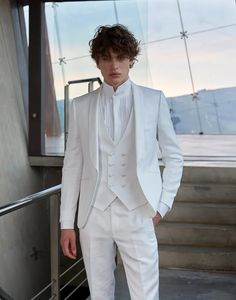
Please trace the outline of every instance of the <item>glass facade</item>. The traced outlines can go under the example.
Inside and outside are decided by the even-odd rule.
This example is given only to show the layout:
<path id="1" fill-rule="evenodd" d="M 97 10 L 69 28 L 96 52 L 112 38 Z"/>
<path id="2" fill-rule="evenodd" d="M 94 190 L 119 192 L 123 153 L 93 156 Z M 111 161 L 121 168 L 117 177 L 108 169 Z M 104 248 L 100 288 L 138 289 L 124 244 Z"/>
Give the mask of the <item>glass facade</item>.
<path id="1" fill-rule="evenodd" d="M 130 73 L 131 79 L 138 84 L 163 90 L 168 99 L 172 118 L 175 129 L 178 134 L 236 134 L 236 89 L 235 79 L 236 61 L 235 57 L 236 49 L 236 24 L 235 20 L 236 8 L 235 1 L 227 0 L 206 1 L 202 0 L 128 0 L 126 1 L 93 1 L 49 3 L 45 3 L 45 9 L 54 80 L 55 94 L 61 122 L 62 136 L 64 128 L 63 118 L 64 88 L 69 81 L 101 76 L 94 62 L 89 55 L 88 41 L 93 37 L 96 28 L 101 25 L 120 23 L 126 25 L 140 41 L 141 54 Z M 69 98 L 73 98 L 88 91 L 87 83 L 70 86 Z M 24 12 L 27 16 L 27 7 Z"/>

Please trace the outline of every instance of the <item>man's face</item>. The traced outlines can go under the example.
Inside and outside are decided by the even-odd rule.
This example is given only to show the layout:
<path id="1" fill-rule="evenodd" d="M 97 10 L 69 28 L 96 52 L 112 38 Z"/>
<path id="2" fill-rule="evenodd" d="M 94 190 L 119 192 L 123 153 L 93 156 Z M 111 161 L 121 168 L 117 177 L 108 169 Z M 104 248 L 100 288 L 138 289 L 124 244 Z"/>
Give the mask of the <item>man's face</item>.
<path id="1" fill-rule="evenodd" d="M 100 57 L 98 63 L 97 61 L 97 66 L 100 70 L 104 79 L 105 82 L 110 85 L 115 89 L 127 80 L 128 78 L 130 68 L 130 64 L 132 64 L 132 61 L 126 56 L 122 56 L 110 50 L 107 55 Z"/>

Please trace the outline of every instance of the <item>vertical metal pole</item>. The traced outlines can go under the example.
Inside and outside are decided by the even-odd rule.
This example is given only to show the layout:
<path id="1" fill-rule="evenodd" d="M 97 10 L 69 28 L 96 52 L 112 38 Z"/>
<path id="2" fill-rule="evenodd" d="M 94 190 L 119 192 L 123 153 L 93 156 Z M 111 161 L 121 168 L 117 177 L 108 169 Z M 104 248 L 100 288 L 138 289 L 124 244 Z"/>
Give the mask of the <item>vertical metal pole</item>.
<path id="1" fill-rule="evenodd" d="M 93 91 L 94 87 L 94 82 L 92 81 L 91 80 L 88 84 L 88 91 L 89 93 Z"/>
<path id="2" fill-rule="evenodd" d="M 42 76 L 43 72 L 42 65 L 42 60 L 44 51 L 43 36 L 43 29 L 45 25 L 45 19 L 42 17 L 44 12 L 44 3 L 39 0 L 30 0 L 29 3 L 29 154 L 34 156 L 41 155 L 45 153 L 44 126 L 44 115 L 43 108 L 44 110 L 42 99 L 43 80 Z"/>
<path id="3" fill-rule="evenodd" d="M 66 149 L 66 144 L 68 133 L 69 110 L 69 84 L 67 84 L 64 88 L 64 149 Z"/>
<path id="4" fill-rule="evenodd" d="M 202 123 L 200 111 L 198 103 L 199 100 L 197 94 L 194 95 L 193 93 L 192 100 L 194 101 L 196 109 L 198 120 L 200 129 L 199 134 L 203 134 L 204 133 Z"/>
<path id="5" fill-rule="evenodd" d="M 216 93 L 212 92 L 213 100 L 213 104 L 215 108 L 216 116 L 216 120 L 218 127 L 218 133 L 222 134 L 221 126 L 220 123 L 220 119 L 218 111 L 218 106 L 216 101 L 215 94 Z"/>
<path id="6" fill-rule="evenodd" d="M 51 290 L 52 296 L 54 296 L 54 299 L 59 300 L 60 298 L 60 288 L 59 277 L 60 279 L 59 272 L 59 198 L 58 194 L 53 194 L 55 195 L 50 196 L 50 241 L 51 263 L 51 280 L 53 283 Z"/>

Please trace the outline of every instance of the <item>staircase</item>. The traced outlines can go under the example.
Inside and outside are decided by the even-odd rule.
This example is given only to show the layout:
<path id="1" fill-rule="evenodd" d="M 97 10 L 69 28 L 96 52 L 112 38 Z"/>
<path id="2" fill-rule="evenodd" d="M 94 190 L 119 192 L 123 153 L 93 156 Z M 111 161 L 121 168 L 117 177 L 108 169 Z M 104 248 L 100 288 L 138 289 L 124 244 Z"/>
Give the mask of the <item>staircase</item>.
<path id="1" fill-rule="evenodd" d="M 236 168 L 210 167 L 185 167 L 181 186 L 177 195 L 175 202 L 171 211 L 165 218 L 156 228 L 159 246 L 160 262 L 160 267 L 167 268 L 177 268 L 203 270 L 232 271 L 236 271 Z"/>

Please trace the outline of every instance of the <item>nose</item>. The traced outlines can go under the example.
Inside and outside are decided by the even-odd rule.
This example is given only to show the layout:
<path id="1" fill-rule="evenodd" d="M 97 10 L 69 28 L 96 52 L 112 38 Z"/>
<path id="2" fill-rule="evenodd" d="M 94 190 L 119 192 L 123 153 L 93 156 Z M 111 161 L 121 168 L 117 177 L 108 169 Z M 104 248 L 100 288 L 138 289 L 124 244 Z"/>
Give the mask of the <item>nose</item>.
<path id="1" fill-rule="evenodd" d="M 112 59 L 111 62 L 112 69 L 116 70 L 118 67 L 118 60 L 116 59 Z"/>

